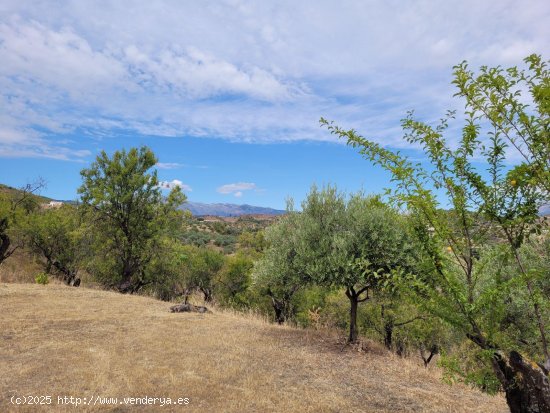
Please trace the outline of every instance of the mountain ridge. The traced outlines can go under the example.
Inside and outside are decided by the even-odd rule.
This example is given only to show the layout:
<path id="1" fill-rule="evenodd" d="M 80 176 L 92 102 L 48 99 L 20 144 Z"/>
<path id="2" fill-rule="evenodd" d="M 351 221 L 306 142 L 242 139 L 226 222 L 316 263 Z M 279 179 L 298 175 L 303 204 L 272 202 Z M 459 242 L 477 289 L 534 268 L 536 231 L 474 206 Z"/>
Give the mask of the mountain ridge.
<path id="1" fill-rule="evenodd" d="M 204 216 L 206 215 L 228 217 L 232 216 L 251 215 L 281 215 L 286 213 L 286 211 L 267 207 L 263 207 L 246 204 L 218 203 L 207 203 L 188 201 L 179 208 L 181 209 L 190 211 L 195 216 Z"/>

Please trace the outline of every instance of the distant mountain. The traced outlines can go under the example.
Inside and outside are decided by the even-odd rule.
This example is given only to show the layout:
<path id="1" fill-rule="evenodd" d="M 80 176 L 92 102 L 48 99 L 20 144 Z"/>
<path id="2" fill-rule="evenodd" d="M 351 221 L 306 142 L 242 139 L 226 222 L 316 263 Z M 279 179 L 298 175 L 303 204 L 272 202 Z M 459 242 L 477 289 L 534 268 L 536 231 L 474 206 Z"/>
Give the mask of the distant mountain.
<path id="1" fill-rule="evenodd" d="M 271 215 L 280 215 L 285 213 L 287 211 L 263 207 L 253 206 L 245 204 L 241 205 L 225 203 L 219 203 L 211 204 L 195 202 L 187 202 L 180 208 L 184 210 L 188 210 L 195 216 L 202 216 L 207 215 L 227 217 L 231 216 L 250 215 L 260 214 Z"/>

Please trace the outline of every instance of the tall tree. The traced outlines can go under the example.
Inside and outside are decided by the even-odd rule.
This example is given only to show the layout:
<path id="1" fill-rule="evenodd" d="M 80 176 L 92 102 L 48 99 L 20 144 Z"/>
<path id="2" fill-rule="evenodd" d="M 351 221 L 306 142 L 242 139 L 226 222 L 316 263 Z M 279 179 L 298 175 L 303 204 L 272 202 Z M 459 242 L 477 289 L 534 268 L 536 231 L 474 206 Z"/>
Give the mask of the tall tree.
<path id="1" fill-rule="evenodd" d="M 103 265 L 97 267 L 98 276 L 107 284 L 116 288 L 122 292 L 134 292 L 151 283 L 154 275 L 147 272 L 160 236 L 166 228 L 167 220 L 173 210 L 184 202 L 185 198 L 179 187 L 174 188 L 167 198 L 163 201 L 156 170 L 150 171 L 158 161 L 152 151 L 146 147 L 117 151 L 110 158 L 104 150 L 98 155 L 96 160 L 90 167 L 81 171 L 83 183 L 79 190 L 84 207 L 92 220 L 98 247 L 102 256 Z"/>
<path id="2" fill-rule="evenodd" d="M 519 250 L 531 233 L 540 231 L 537 214 L 539 206 L 549 201 L 550 163 L 550 80 L 547 64 L 538 55 L 525 58 L 528 68 L 523 70 L 482 67 L 477 76 L 463 63 L 455 67 L 455 84 L 458 89 L 457 95 L 465 99 L 465 124 L 460 138 L 454 143 L 445 138 L 448 122 L 456 115 L 451 111 L 435 128 L 415 119 L 411 113 L 402 121 L 406 140 L 422 148 L 430 164 L 428 169 L 359 135 L 355 130 L 345 130 L 321 118 L 321 122 L 332 133 L 346 140 L 369 160 L 389 171 L 395 183 L 394 200 L 405 204 L 418 219 L 417 232 L 425 253 L 431 258 L 433 270 L 430 279 L 417 279 L 416 288 L 422 290 L 428 307 L 432 312 L 461 330 L 472 342 L 491 355 L 491 364 L 506 393 L 507 401 L 512 412 L 550 412 L 549 359 L 547 325 L 549 307 L 531 274 L 522 260 Z M 531 310 L 522 316 L 538 330 L 538 347 L 511 339 L 500 327 L 507 318 L 509 306 L 502 304 L 515 302 L 525 296 Z M 479 249 L 496 232 L 508 245 L 507 252 L 516 260 L 515 273 L 504 276 L 503 272 L 479 260 Z M 451 211 L 443 212 L 436 195 L 440 190 L 446 194 Z M 506 154 L 511 151 L 519 155 L 521 160 L 512 169 L 506 164 Z M 537 351 L 541 361 L 539 365 L 527 361 L 525 355 Z M 485 170 L 480 169 L 479 157 L 485 157 Z"/>

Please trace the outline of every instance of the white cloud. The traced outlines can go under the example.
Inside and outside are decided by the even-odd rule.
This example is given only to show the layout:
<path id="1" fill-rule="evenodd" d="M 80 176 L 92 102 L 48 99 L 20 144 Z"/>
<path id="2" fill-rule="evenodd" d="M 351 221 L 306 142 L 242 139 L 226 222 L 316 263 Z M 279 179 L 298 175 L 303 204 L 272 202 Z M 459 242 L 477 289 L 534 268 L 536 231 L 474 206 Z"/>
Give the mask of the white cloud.
<path id="1" fill-rule="evenodd" d="M 159 169 L 171 170 L 172 169 L 178 169 L 184 166 L 183 164 L 177 163 L 166 163 L 158 162 L 155 166 Z"/>
<path id="2" fill-rule="evenodd" d="M 32 82 L 34 87 L 56 87 L 60 93 L 65 93 L 74 98 L 83 98 L 85 93 L 97 94 L 97 89 L 109 89 L 116 85 L 124 83 L 125 69 L 122 63 L 109 53 L 93 50 L 88 41 L 68 28 L 53 30 L 35 21 L 24 22 L 17 18 L 13 18 L 9 24 L 4 23 L 0 24 L 0 52 L 3 62 L 0 68 L 0 73 L 5 76 L 17 76 L 21 79 Z"/>
<path id="3" fill-rule="evenodd" d="M 190 192 L 193 190 L 192 189 L 189 185 L 185 184 L 182 181 L 175 179 L 171 181 L 163 181 L 159 182 L 159 187 L 163 189 L 168 189 L 170 190 L 176 187 L 180 188 L 184 191 Z"/>
<path id="4" fill-rule="evenodd" d="M 0 157 L 11 158 L 19 158 L 23 157 L 30 158 L 44 158 L 69 161 L 75 161 L 80 162 L 92 153 L 88 150 L 71 148 L 64 146 L 60 143 L 51 142 L 41 137 L 38 133 L 31 129 L 26 129 L 12 124 L 11 126 L 6 122 L 3 127 L 0 127 Z M 0 116 L 0 123 L 3 117 Z"/>
<path id="5" fill-rule="evenodd" d="M 145 88 L 158 89 L 175 92 L 184 96 L 194 98 L 204 98 L 224 94 L 241 94 L 261 100 L 272 101 L 291 99 L 293 95 L 302 93 L 299 87 L 290 84 L 286 85 L 280 81 L 271 73 L 256 66 L 240 67 L 191 46 L 184 52 L 168 49 L 162 50 L 157 54 L 148 55 L 140 51 L 134 44 L 124 50 L 123 60 L 126 64 L 134 80 Z"/>
<path id="6" fill-rule="evenodd" d="M 239 198 L 243 196 L 243 191 L 252 190 L 256 190 L 258 189 L 255 183 L 240 182 L 236 183 L 226 184 L 217 188 L 217 192 L 223 194 L 232 194 L 236 197 Z"/>
<path id="7" fill-rule="evenodd" d="M 335 140 L 317 124 L 320 115 L 394 146 L 402 145 L 399 120 L 412 107 L 425 119 L 438 119 L 447 107 L 457 105 L 450 84 L 451 66 L 467 58 L 472 69 L 480 65 L 517 64 L 521 58 L 533 52 L 550 56 L 550 5 L 538 0 L 519 2 L 511 0 L 453 0 L 441 3 L 419 0 L 396 4 L 380 0 L 297 2 L 286 0 L 275 2 L 233 1 L 173 2 L 108 2 L 99 7 L 92 1 L 66 1 L 53 8 L 48 1 L 27 2 L 3 0 L 0 15 L 0 124 L 10 132 L 0 131 L 1 156 L 87 156 L 77 150 L 89 150 L 90 142 L 82 136 L 79 149 L 61 142 L 70 134 L 83 129 L 91 136 L 111 136 L 121 130 L 138 135 L 214 137 L 245 142 L 265 142 L 303 140 Z M 8 140 L 20 139 L 24 145 L 15 148 Z"/>

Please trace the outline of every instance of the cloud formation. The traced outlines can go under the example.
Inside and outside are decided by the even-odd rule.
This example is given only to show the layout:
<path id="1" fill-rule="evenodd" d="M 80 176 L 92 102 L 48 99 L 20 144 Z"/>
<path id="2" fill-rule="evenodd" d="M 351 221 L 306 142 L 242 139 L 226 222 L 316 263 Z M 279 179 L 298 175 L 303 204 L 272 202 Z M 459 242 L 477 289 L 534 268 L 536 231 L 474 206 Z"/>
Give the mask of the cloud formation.
<path id="1" fill-rule="evenodd" d="M 434 120 L 456 103 L 449 85 L 451 66 L 465 59 L 474 67 L 481 65 L 515 65 L 532 52 L 550 55 L 550 5 L 541 1 L 454 0 L 442 3 L 420 0 L 396 4 L 380 0 L 299 2 L 259 2 L 239 0 L 192 2 L 163 1 L 153 2 L 108 2 L 99 7 L 92 1 L 64 1 L 55 8 L 47 1 L 24 2 L 4 0 L 0 13 L 0 156 L 81 159 L 90 155 L 90 139 L 123 133 L 139 135 L 213 137 L 243 142 L 270 142 L 335 139 L 317 126 L 320 115 L 364 132 L 387 145 L 402 146 L 399 120 L 413 107 L 421 117 Z M 67 138 L 84 129 L 87 133 L 78 142 L 67 143 Z"/>
<path id="2" fill-rule="evenodd" d="M 217 188 L 217 192 L 223 194 L 232 194 L 236 197 L 239 198 L 243 196 L 243 191 L 252 190 L 256 190 L 258 189 L 255 183 L 240 182 L 236 183 L 226 184 Z"/>
<path id="3" fill-rule="evenodd" d="M 176 163 L 166 163 L 158 162 L 155 166 L 159 169 L 169 170 L 174 169 L 178 169 L 184 166 L 182 165 L 184 164 Z"/>
<path id="4" fill-rule="evenodd" d="M 167 189 L 170 190 L 176 187 L 178 187 L 182 190 L 187 192 L 191 192 L 193 190 L 192 189 L 189 185 L 185 184 L 182 181 L 175 179 L 171 181 L 163 181 L 159 182 L 159 187 L 163 189 Z"/>

